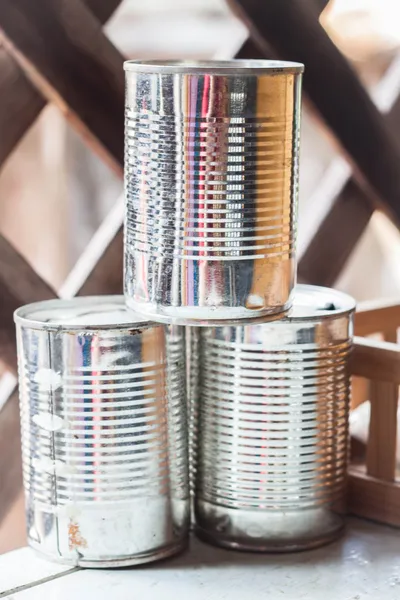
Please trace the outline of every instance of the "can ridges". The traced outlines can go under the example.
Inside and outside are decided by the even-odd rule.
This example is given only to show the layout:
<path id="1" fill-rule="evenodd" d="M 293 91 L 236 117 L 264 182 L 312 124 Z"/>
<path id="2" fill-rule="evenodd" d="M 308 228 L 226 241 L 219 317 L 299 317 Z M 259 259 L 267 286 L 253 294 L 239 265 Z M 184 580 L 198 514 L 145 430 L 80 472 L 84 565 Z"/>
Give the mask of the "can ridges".
<path id="1" fill-rule="evenodd" d="M 294 320 L 289 316 L 280 321 L 233 327 L 229 324 L 201 329 L 198 346 L 192 350 L 196 358 L 199 378 L 196 382 L 196 398 L 192 412 L 194 422 L 192 426 L 190 480 L 195 500 L 196 530 L 209 541 L 224 546 L 256 551 L 300 549 L 329 538 L 342 528 L 342 519 L 336 512 L 344 506 L 349 446 L 348 430 L 349 378 L 348 360 L 352 344 L 352 307 L 347 297 L 334 296 L 334 311 L 324 310 L 329 298 L 329 290 L 323 290 L 317 299 L 302 303 L 299 311 L 294 298 Z M 318 288 L 299 286 L 302 296 L 313 295 Z"/>
<path id="2" fill-rule="evenodd" d="M 184 332 L 182 328 L 157 325 L 133 328 L 128 324 L 114 323 L 114 328 L 86 330 L 83 322 L 77 330 L 53 329 L 52 321 L 46 319 L 46 310 L 39 304 L 32 309 L 44 320 L 40 330 L 37 323 L 18 321 L 18 345 L 23 354 L 19 362 L 23 468 L 24 483 L 27 499 L 28 542 L 54 559 L 100 566 L 119 564 L 123 554 L 123 564 L 134 564 L 156 559 L 167 545 L 171 555 L 186 542 L 189 520 L 189 499 L 187 453 L 187 437 L 183 425 L 186 421 L 184 375 Z M 75 299 L 70 305 L 63 300 L 59 309 L 72 318 L 75 306 L 81 318 L 82 308 Z M 52 303 L 51 314 L 57 319 L 57 304 Z"/>
<path id="3" fill-rule="evenodd" d="M 151 72 L 127 70 L 126 77 L 125 146 L 125 295 L 130 306 L 163 322 L 195 324 L 201 321 L 237 320 L 283 314 L 288 309 L 295 276 L 296 205 L 297 200 L 299 105 L 300 76 L 291 72 L 278 74 L 254 72 L 254 76 L 248 77 L 229 69 L 222 76 L 204 73 L 200 70 L 184 75 L 184 71 L 169 72 L 167 67 L 162 78 Z"/>

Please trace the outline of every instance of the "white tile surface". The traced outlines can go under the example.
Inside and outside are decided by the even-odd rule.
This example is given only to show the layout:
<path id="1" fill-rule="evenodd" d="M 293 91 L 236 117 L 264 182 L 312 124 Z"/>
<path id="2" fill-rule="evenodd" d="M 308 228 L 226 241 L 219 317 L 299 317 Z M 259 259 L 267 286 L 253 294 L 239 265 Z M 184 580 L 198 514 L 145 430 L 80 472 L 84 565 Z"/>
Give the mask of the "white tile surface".
<path id="1" fill-rule="evenodd" d="M 38 557 L 34 552 L 27 548 L 16 550 L 0 556 L 0 596 L 6 592 L 22 586 L 30 585 L 47 578 L 56 576 L 60 573 L 71 570 L 71 567 L 65 566 L 50 562 Z"/>
<path id="2" fill-rule="evenodd" d="M 342 540 L 322 549 L 290 555 L 253 555 L 220 550 L 193 540 L 191 551 L 175 559 L 147 567 L 112 571 L 80 570 L 51 581 L 10 595 L 8 600 L 40 600 L 45 599 L 70 600 L 124 600 L 129 599 L 156 600 L 280 600 L 400 600 L 400 531 L 354 519 L 349 522 L 347 535 Z M 0 570 L 2 574 L 7 567 L 14 571 L 21 562 L 24 580 L 27 566 L 35 571 L 29 561 L 37 560 L 26 550 L 0 557 Z M 50 573 L 51 569 L 58 569 L 49 563 L 40 564 L 41 575 Z"/>

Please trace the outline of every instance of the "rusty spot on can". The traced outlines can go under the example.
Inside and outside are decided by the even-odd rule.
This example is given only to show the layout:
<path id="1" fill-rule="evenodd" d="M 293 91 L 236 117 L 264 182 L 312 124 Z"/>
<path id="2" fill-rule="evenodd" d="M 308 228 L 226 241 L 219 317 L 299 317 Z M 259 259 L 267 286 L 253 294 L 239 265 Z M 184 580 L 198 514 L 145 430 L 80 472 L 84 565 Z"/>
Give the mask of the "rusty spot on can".
<path id="1" fill-rule="evenodd" d="M 87 548 L 87 543 L 85 539 L 82 535 L 79 528 L 79 524 L 75 522 L 71 519 L 69 523 L 68 531 L 69 547 L 69 551 L 79 548 Z"/>

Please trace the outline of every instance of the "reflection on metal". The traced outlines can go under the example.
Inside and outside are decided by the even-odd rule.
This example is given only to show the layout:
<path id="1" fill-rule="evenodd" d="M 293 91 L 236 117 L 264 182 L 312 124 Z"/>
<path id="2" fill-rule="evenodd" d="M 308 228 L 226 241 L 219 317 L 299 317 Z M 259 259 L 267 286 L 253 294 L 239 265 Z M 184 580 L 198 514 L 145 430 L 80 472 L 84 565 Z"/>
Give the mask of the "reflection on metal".
<path id="1" fill-rule="evenodd" d="M 310 286 L 297 286 L 293 305 L 288 317 L 278 322 L 233 327 L 229 326 L 200 329 L 200 382 L 198 404 L 198 439 L 195 494 L 196 527 L 200 536 L 219 545 L 258 551 L 301 549 L 321 544 L 336 536 L 343 526 L 340 514 L 343 508 L 348 449 L 348 412 L 349 390 L 348 357 L 352 341 L 354 301 L 348 296 L 332 290 Z"/>
<path id="2" fill-rule="evenodd" d="M 125 234 L 125 294 L 129 306 L 160 321 L 187 324 L 211 324 L 223 320 L 252 319 L 283 314 L 289 307 L 295 276 L 295 249 L 297 204 L 301 74 L 304 67 L 296 63 L 265 61 L 237 61 L 194 63 L 155 62 L 147 63 L 129 61 L 125 63 L 126 77 L 125 178 L 126 209 Z"/>
<path id="3" fill-rule="evenodd" d="M 194 524 L 194 506 L 195 484 L 196 462 L 198 416 L 198 406 L 199 380 L 200 376 L 199 369 L 199 339 L 200 335 L 199 328 L 193 327 L 186 327 L 186 362 L 187 384 L 187 399 L 188 421 L 189 460 L 189 480 L 191 503 L 191 523 Z"/>
<path id="4" fill-rule="evenodd" d="M 50 557 L 69 564 L 100 567 L 129 565 L 155 560 L 176 553 L 186 545 L 189 525 L 189 507 L 185 391 L 184 332 L 182 327 L 155 324 L 126 311 L 123 298 L 104 296 L 63 301 L 57 300 L 28 305 L 16 312 L 18 343 L 24 480 L 27 503 L 28 544 Z"/>

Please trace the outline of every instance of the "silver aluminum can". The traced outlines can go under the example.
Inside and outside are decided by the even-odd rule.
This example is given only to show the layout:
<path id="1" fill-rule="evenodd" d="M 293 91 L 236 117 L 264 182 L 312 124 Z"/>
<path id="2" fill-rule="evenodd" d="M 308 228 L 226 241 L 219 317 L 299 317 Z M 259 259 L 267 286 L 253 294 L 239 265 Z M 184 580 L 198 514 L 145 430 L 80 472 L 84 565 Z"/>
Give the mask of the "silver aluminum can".
<path id="1" fill-rule="evenodd" d="M 122 296 L 103 296 L 41 302 L 25 306 L 16 311 L 22 434 L 23 465 L 29 545 L 51 558 L 69 564 L 90 567 L 114 567 L 138 564 L 163 558 L 176 553 L 186 546 L 189 527 L 189 504 L 185 391 L 184 328 L 175 325 L 165 326 L 148 321 L 126 310 Z"/>
<path id="2" fill-rule="evenodd" d="M 194 63 L 126 61 L 125 172 L 126 216 L 125 223 L 125 295 L 128 306 L 160 322 L 200 325 L 216 324 L 220 321 L 280 317 L 291 305 L 290 295 L 295 281 L 295 254 L 298 176 L 301 76 L 304 66 L 298 63 L 250 60 Z"/>
<path id="3" fill-rule="evenodd" d="M 213 543 L 231 548 L 256 551 L 286 551 L 304 549 L 322 544 L 336 537 L 342 529 L 348 452 L 348 419 L 349 385 L 348 358 L 352 343 L 354 302 L 349 296 L 329 289 L 302 285 L 296 288 L 293 307 L 288 317 L 278 322 L 233 327 L 229 326 L 200 329 L 200 357 L 199 422 L 195 495 L 196 529 L 202 538 Z"/>

